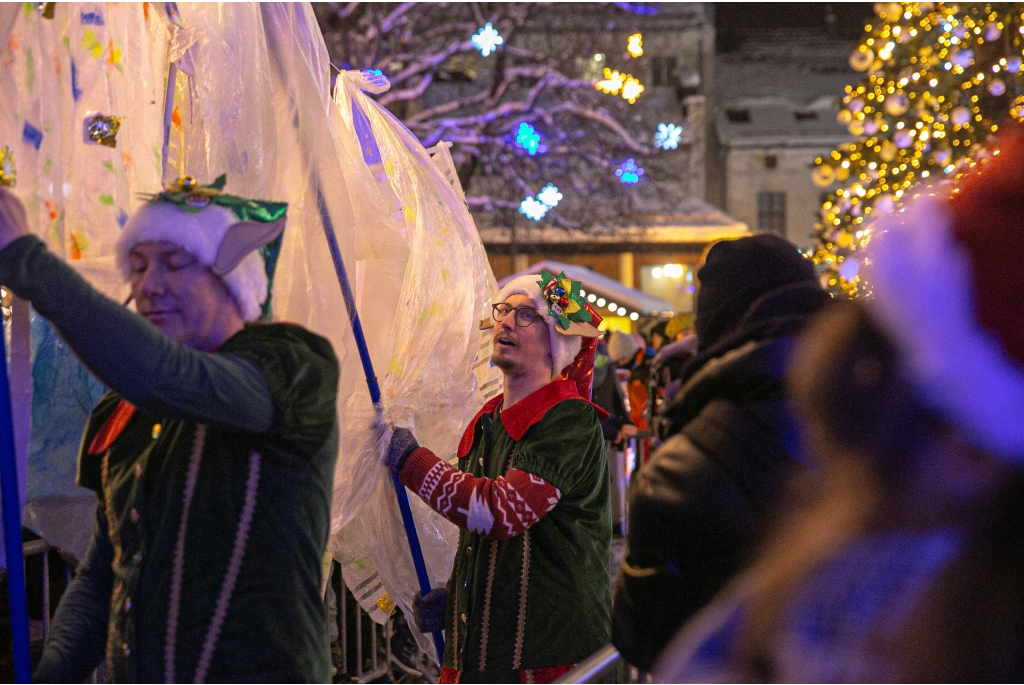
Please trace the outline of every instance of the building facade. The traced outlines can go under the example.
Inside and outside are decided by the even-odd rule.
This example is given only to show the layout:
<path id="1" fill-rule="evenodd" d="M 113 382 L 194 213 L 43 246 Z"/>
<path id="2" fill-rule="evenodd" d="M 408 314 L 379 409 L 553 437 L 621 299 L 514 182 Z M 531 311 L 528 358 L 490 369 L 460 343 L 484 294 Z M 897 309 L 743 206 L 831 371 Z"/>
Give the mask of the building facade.
<path id="1" fill-rule="evenodd" d="M 813 226 L 820 209 L 822 189 L 814 185 L 811 174 L 815 158 L 854 138 L 836 118 L 845 85 L 857 82 L 860 76 L 849 67 L 848 60 L 852 47 L 848 42 L 810 31 L 777 30 L 753 35 L 734 51 L 717 55 L 714 126 L 717 172 L 712 175 L 710 196 L 725 212 L 748 225 L 752 231 L 778 233 L 805 250 L 813 243 Z"/>

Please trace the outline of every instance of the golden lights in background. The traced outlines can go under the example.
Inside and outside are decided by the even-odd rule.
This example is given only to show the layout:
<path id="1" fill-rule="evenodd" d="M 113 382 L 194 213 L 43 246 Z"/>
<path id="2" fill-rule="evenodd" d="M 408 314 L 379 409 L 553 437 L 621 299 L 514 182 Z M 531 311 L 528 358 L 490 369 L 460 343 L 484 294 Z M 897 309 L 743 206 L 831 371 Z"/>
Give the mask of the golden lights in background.
<path id="1" fill-rule="evenodd" d="M 861 83 L 847 87 L 837 121 L 846 125 L 854 140 L 815 160 L 812 181 L 827 190 L 816 226 L 818 244 L 812 256 L 815 262 L 826 267 L 822 285 L 851 296 L 861 294 L 857 250 L 866 245 L 870 232 L 868 224 L 877 216 L 892 212 L 912 185 L 958 173 L 975 151 L 1008 115 L 1020 119 L 1024 113 L 1024 76 L 1021 72 L 1024 49 L 1024 3 L 965 4 L 927 3 L 875 3 L 877 18 L 865 27 L 865 38 L 849 59 L 851 67 L 867 75 Z"/>
<path id="2" fill-rule="evenodd" d="M 644 91 L 645 87 L 637 78 L 630 74 L 625 74 L 609 68 L 604 68 L 603 73 L 604 78 L 595 82 L 596 89 L 610 95 L 619 95 L 633 105 L 636 100 Z M 642 36 L 639 32 L 629 36 L 627 40 L 627 53 L 635 59 L 643 55 Z M 594 55 L 594 61 L 600 62 L 604 60 L 604 54 Z"/>
<path id="3" fill-rule="evenodd" d="M 605 68 L 603 72 L 605 78 L 595 83 L 595 87 L 605 93 L 615 95 L 620 95 L 631 104 L 634 104 L 636 99 L 645 89 L 638 79 L 629 74 L 622 74 L 618 71 Z"/>
<path id="4" fill-rule="evenodd" d="M 639 32 L 629 36 L 627 40 L 627 52 L 634 58 L 638 58 L 643 55 L 642 36 Z"/>

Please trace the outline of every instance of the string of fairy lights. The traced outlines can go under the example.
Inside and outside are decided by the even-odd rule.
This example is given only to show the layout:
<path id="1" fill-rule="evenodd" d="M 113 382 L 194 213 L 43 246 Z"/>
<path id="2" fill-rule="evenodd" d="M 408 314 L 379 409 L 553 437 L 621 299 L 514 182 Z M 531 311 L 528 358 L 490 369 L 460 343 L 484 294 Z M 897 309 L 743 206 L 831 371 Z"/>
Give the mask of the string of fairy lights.
<path id="1" fill-rule="evenodd" d="M 826 190 L 816 228 L 818 243 L 811 256 L 823 269 L 822 284 L 837 293 L 855 296 L 863 293 L 858 250 L 867 244 L 872 219 L 895 210 L 912 185 L 956 174 L 1008 116 L 1020 119 L 1024 113 L 1024 75 L 1021 70 L 1024 45 L 1024 3 L 961 3 L 876 3 L 876 19 L 866 26 L 862 44 L 850 55 L 850 66 L 867 75 L 860 83 L 847 87 L 838 118 L 855 138 L 817 160 L 811 177 L 816 185 Z"/>

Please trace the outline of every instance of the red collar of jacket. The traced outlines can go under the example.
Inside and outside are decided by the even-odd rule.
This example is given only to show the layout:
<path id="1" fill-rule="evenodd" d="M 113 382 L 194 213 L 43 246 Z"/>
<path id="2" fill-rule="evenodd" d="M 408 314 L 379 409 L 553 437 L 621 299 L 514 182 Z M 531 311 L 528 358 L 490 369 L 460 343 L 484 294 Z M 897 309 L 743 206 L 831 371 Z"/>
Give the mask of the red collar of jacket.
<path id="1" fill-rule="evenodd" d="M 555 380 L 529 395 L 518 403 L 502 411 L 501 418 L 504 428 L 513 440 L 520 441 L 528 429 L 541 420 L 550 409 L 560 402 L 571 399 L 582 400 L 594 408 L 601 419 L 606 419 L 609 415 L 605 410 L 581 396 L 578 391 L 575 381 L 567 380 Z M 502 393 L 487 402 L 469 424 L 460 441 L 457 458 L 465 458 L 472 449 L 476 425 L 481 417 L 486 413 L 491 413 L 499 406 L 503 399 Z"/>

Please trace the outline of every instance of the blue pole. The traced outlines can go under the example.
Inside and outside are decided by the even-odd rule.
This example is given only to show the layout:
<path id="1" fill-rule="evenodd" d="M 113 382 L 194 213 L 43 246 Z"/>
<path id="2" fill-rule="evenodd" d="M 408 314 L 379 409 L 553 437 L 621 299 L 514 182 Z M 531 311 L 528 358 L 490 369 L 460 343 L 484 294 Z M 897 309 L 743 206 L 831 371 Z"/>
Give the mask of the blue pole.
<path id="1" fill-rule="evenodd" d="M 367 346 L 353 295 L 337 242 L 334 229 L 322 190 L 317 183 L 317 202 L 330 252 L 341 288 L 368 389 L 374 406 L 380 408 L 381 394 Z M 392 471 L 392 479 L 415 568 L 421 592 L 425 595 L 432 590 L 407 493 L 396 472 Z M 439 662 L 443 664 L 444 652 L 444 639 L 442 631 L 436 631 L 432 635 Z"/>
<path id="2" fill-rule="evenodd" d="M 29 629 L 25 580 L 22 550 L 21 518 L 11 401 L 6 360 L 6 352 L 3 332 L 0 326 L 0 410 L 0 490 L 7 569 L 14 666 L 14 680 L 18 683 L 29 683 L 31 679 L 31 667 L 29 647 Z"/>

